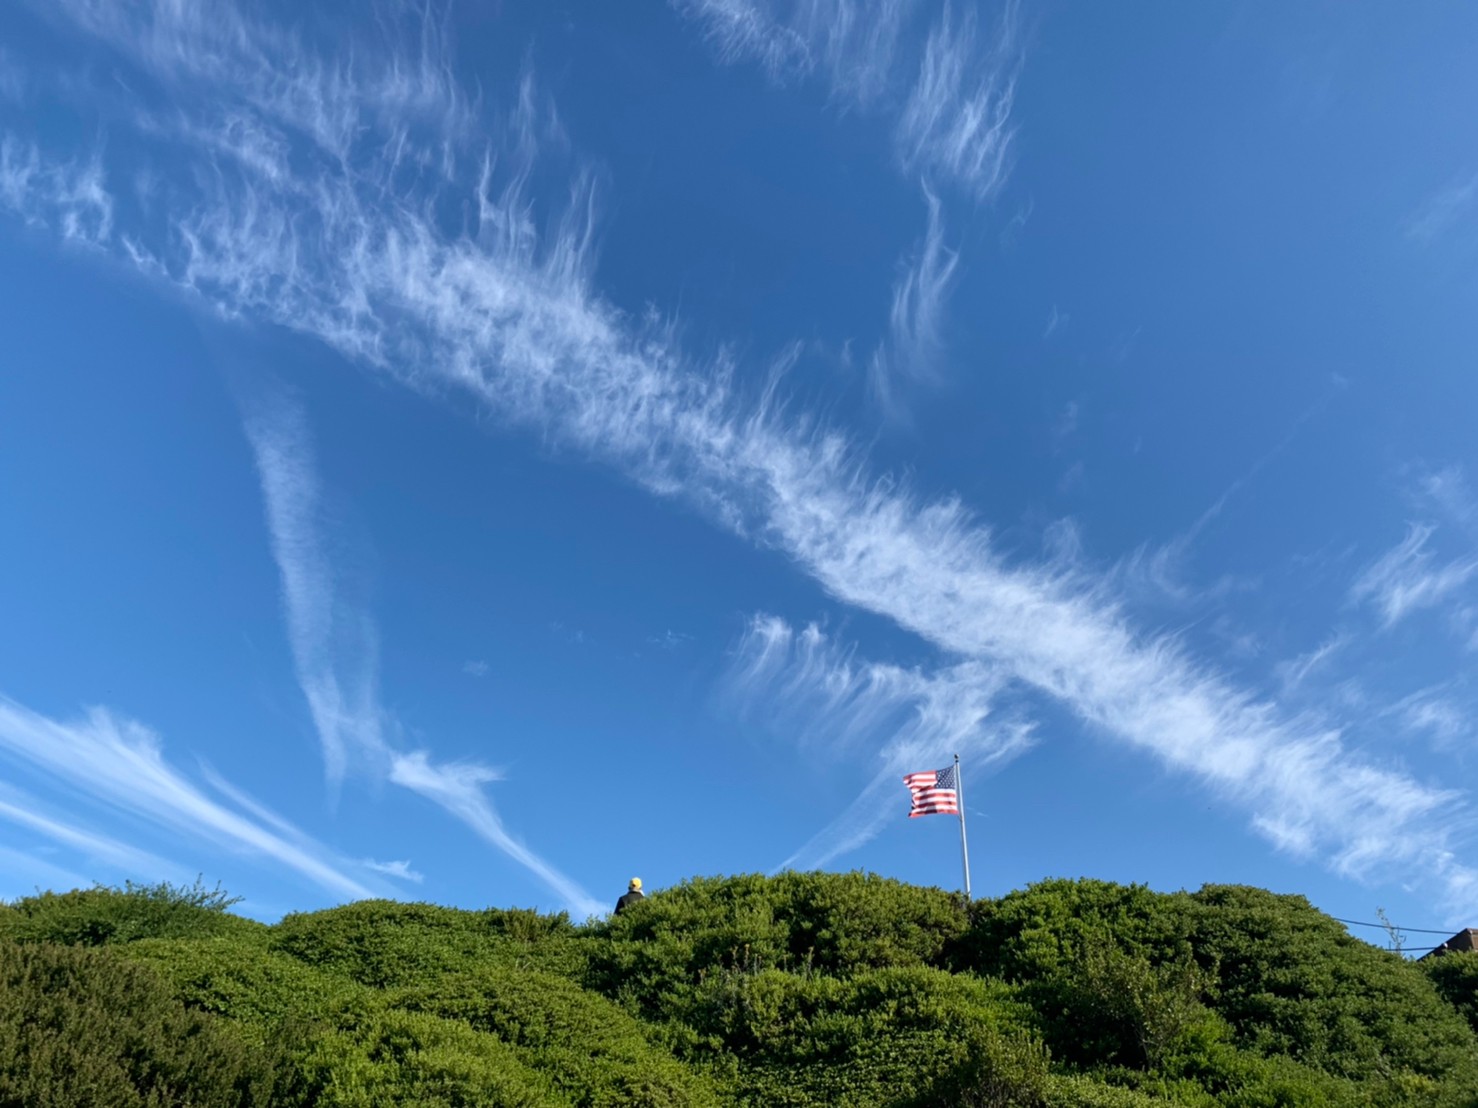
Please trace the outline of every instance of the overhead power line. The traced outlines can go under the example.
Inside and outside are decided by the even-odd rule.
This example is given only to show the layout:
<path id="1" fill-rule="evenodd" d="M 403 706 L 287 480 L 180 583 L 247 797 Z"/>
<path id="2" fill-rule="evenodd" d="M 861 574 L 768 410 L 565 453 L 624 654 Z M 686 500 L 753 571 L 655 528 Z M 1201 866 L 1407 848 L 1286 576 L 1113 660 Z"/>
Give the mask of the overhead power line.
<path id="1" fill-rule="evenodd" d="M 1374 923 L 1344 919 L 1337 917 L 1329 917 L 1339 922 L 1350 925 L 1377 928 L 1384 930 L 1395 930 L 1405 932 L 1433 934 L 1439 934 L 1451 936 L 1455 933 L 1453 928 L 1435 929 L 1412 928 L 1380 923 Z"/>

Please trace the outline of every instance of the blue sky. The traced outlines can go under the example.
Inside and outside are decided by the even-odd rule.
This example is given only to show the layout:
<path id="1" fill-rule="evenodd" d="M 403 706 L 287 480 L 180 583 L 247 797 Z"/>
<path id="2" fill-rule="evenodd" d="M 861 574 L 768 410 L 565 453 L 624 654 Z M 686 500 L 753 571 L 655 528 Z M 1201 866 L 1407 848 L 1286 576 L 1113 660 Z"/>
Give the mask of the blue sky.
<path id="1" fill-rule="evenodd" d="M 369 895 L 603 912 L 634 873 L 656 888 L 697 874 L 861 867 L 922 884 L 958 885 L 957 827 L 949 819 L 908 820 L 902 774 L 963 760 L 976 892 L 994 895 L 1048 876 L 1093 876 L 1169 889 L 1238 881 L 1306 895 L 1333 915 L 1454 929 L 1478 921 L 1473 779 L 1478 638 L 1478 311 L 1478 141 L 1470 122 L 1478 12 L 1453 5 L 941 5 L 930 0 L 298 6 L 48 0 L 0 12 L 0 576 L 0 895 L 123 880 L 219 880 L 264 919 Z"/>

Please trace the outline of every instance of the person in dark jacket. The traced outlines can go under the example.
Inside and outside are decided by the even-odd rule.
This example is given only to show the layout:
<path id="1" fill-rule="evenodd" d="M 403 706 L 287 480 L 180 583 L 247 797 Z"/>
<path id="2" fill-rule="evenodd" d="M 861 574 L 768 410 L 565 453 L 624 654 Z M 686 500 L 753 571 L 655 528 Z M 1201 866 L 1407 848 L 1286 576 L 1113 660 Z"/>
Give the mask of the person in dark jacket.
<path id="1" fill-rule="evenodd" d="M 629 883 L 628 891 L 618 899 L 614 912 L 618 915 L 626 909 L 644 899 L 641 878 L 633 877 Z"/>

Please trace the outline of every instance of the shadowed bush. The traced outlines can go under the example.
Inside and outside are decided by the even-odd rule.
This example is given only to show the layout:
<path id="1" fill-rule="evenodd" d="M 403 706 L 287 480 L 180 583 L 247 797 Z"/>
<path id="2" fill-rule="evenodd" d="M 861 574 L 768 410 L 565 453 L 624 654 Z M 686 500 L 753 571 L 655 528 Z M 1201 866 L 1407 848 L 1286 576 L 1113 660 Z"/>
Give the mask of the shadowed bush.
<path id="1" fill-rule="evenodd" d="M 248 1043 L 230 1024 L 202 1012 L 188 1010 L 156 974 L 107 950 L 0 941 L 0 1104 L 47 1108 L 122 1108 L 187 1105 L 203 1108 L 270 1104 L 291 1093 L 277 1055 L 265 1047 Z"/>
<path id="2" fill-rule="evenodd" d="M 1478 1032 L 1478 951 L 1443 954 L 1439 957 L 1426 959 L 1421 964 L 1440 995 L 1463 1015 L 1474 1029 Z"/>

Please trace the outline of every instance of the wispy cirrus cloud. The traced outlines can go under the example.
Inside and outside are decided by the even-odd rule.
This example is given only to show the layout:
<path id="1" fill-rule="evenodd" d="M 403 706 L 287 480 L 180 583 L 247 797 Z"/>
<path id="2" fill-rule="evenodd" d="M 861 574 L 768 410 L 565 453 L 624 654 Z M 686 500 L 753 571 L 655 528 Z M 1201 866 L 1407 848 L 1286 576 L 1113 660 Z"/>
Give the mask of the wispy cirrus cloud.
<path id="1" fill-rule="evenodd" d="M 502 774 L 477 763 L 434 764 L 425 750 L 407 754 L 394 749 L 387 735 L 388 714 L 379 702 L 376 630 L 365 604 L 346 590 L 342 562 L 329 554 L 321 484 L 303 409 L 288 392 L 259 387 L 246 404 L 246 425 L 258 465 L 272 550 L 281 575 L 284 611 L 299 681 L 316 727 L 331 782 L 338 783 L 351 763 L 435 802 L 553 889 L 573 909 L 591 915 L 595 903 L 577 884 L 508 833 L 482 788 Z"/>
<path id="2" fill-rule="evenodd" d="M 894 142 L 903 169 L 956 185 L 982 201 L 996 194 L 1009 175 L 1014 129 L 1010 119 L 1021 56 L 1015 6 L 1007 4 L 993 33 L 983 35 L 973 6 L 958 16 L 949 2 L 939 8 L 920 50 L 912 25 L 920 5 L 913 0 L 792 0 L 788 4 L 757 0 L 672 0 L 674 8 L 700 26 L 724 62 L 754 61 L 780 82 L 822 74 L 835 98 L 865 110 L 881 105 L 895 117 Z"/>
<path id="3" fill-rule="evenodd" d="M 1414 611 L 1435 606 L 1447 600 L 1478 572 L 1478 558 L 1468 557 L 1440 564 L 1427 545 L 1436 528 L 1431 525 L 1413 523 L 1402 541 L 1374 563 L 1356 580 L 1351 590 L 1351 599 L 1370 604 L 1380 612 L 1385 627 L 1392 627 Z"/>
<path id="4" fill-rule="evenodd" d="M 981 200 L 989 199 L 1002 187 L 1010 171 L 1015 131 L 1011 115 L 1020 64 L 1014 5 L 1006 6 L 998 29 L 988 42 L 982 43 L 974 8 L 969 7 L 957 18 L 948 2 L 929 35 L 916 81 L 899 120 L 895 134 L 904 168 L 955 181 Z"/>
<path id="5" fill-rule="evenodd" d="M 0 819 L 25 828 L 78 852 L 92 860 L 109 865 L 139 879 L 179 877 L 183 868 L 149 852 L 46 811 L 35 798 L 9 786 L 0 786 Z"/>
<path id="6" fill-rule="evenodd" d="M 1403 223 L 1403 232 L 1408 239 L 1423 245 L 1429 245 L 1446 236 L 1471 214 L 1478 199 L 1478 173 L 1466 179 L 1450 184 L 1425 200 Z"/>
<path id="7" fill-rule="evenodd" d="M 1311 675 L 1327 666 L 1331 659 L 1351 642 L 1351 635 L 1345 631 L 1329 637 L 1312 650 L 1281 663 L 1276 668 L 1277 675 L 1285 691 L 1291 691 L 1302 685 Z"/>
<path id="8" fill-rule="evenodd" d="M 881 105 L 893 119 L 893 149 L 901 170 L 920 179 L 929 215 L 923 239 L 903 260 L 893 291 L 888 336 L 869 361 L 868 378 L 872 394 L 892 417 L 903 416 L 902 385 L 936 380 L 944 317 L 959 255 L 944 245 L 937 185 L 949 185 L 980 201 L 990 200 L 1004 185 L 1010 173 L 1015 132 L 1011 114 L 1022 57 L 1014 2 L 1006 4 L 992 33 L 981 34 L 976 9 L 967 6 L 959 16 L 948 1 L 939 8 L 921 47 L 911 29 L 918 5 L 911 0 L 860 3 L 856 0 L 793 0 L 782 5 L 761 0 L 673 0 L 675 9 L 702 26 L 724 61 L 757 61 L 776 80 L 808 76 L 821 69 L 835 98 L 864 109 Z"/>
<path id="9" fill-rule="evenodd" d="M 0 696 L 0 748 L 13 760 L 26 763 L 68 788 L 88 797 L 89 801 L 195 839 L 205 839 L 227 848 L 251 852 L 299 873 L 327 891 L 343 897 L 362 898 L 375 895 L 370 888 L 345 872 L 347 866 L 302 832 L 285 835 L 240 812 L 223 806 L 186 778 L 165 759 L 160 738 L 143 725 L 96 707 L 77 720 L 56 721 Z"/>
<path id="10" fill-rule="evenodd" d="M 6 135 L 0 137 L 0 207 L 8 209 L 30 224 L 54 228 L 65 240 L 85 245 L 103 245 L 111 238 L 113 221 L 113 199 L 107 188 L 99 154 L 91 154 L 68 160 L 47 159 L 36 144 Z"/>
<path id="11" fill-rule="evenodd" d="M 483 786 L 501 778 L 499 771 L 475 764 L 434 764 L 424 750 L 394 757 L 389 776 L 391 781 L 425 797 L 459 818 L 486 841 L 533 872 L 557 895 L 576 918 L 582 919 L 603 913 L 605 907 L 509 832 L 486 795 Z"/>
<path id="12" fill-rule="evenodd" d="M 1191 657 L 1176 640 L 1134 626 L 1107 583 L 1082 572 L 1009 558 L 995 547 L 990 530 L 956 499 L 924 496 L 871 473 L 854 442 L 747 390 L 732 366 L 694 362 L 665 330 L 624 316 L 591 283 L 592 194 L 583 175 L 573 172 L 572 198 L 544 236 L 536 235 L 516 156 L 461 183 L 401 173 L 393 167 L 452 149 L 437 165 L 481 165 L 452 128 L 433 141 L 384 106 L 366 89 L 347 159 L 305 157 L 278 183 L 181 141 L 169 146 L 171 202 L 164 225 L 131 220 L 127 231 L 154 264 L 148 267 L 120 248 L 120 257 L 228 315 L 274 323 L 314 336 L 356 362 L 539 433 L 573 453 L 604 461 L 660 496 L 679 498 L 748 540 L 780 550 L 838 600 L 889 619 L 950 656 L 979 662 L 1058 702 L 1105 736 L 1156 759 L 1246 811 L 1254 826 L 1278 844 L 1361 877 L 1420 873 L 1451 896 L 1473 896 L 1474 871 L 1456 860 L 1453 815 L 1465 799 L 1351 752 L 1338 731 L 1296 714 Z M 158 78 L 192 82 L 186 103 L 205 115 L 230 105 L 293 141 L 299 116 L 276 108 L 323 98 L 324 68 L 283 69 L 275 76 L 291 90 L 266 99 L 236 81 L 234 62 L 205 74 L 181 65 Z M 472 197 L 479 216 L 465 231 L 437 223 L 428 212 L 454 186 Z M 402 773 L 482 819 L 467 783 L 441 785 L 428 760 L 424 771 Z M 20 209 L 45 213 L 47 197 L 26 190 Z M 428 105 L 414 118 L 433 121 L 454 114 Z M 536 144 L 522 156 L 543 159 L 554 144 Z"/>
<path id="13" fill-rule="evenodd" d="M 882 0 L 878 2 L 847 0 L 672 0 L 672 6 L 681 14 L 701 25 L 707 39 L 725 62 L 755 61 L 777 82 L 807 77 L 821 70 L 834 95 L 864 107 L 888 92 L 901 36 L 916 0 Z"/>
<path id="14" fill-rule="evenodd" d="M 925 235 L 902 265 L 894 288 L 889 320 L 889 340 L 875 351 L 870 367 L 870 382 L 875 396 L 890 410 L 897 410 L 895 391 L 898 378 L 914 382 L 938 380 L 936 361 L 943 346 L 943 329 L 948 299 L 955 281 L 959 254 L 945 245 L 939 199 L 925 188 L 928 217 Z"/>
<path id="15" fill-rule="evenodd" d="M 281 579 L 284 616 L 297 673 L 319 737 L 329 780 L 337 786 L 344 776 L 351 752 L 374 756 L 384 749 L 383 722 L 377 691 L 377 654 L 375 630 L 360 606 L 350 598 L 323 545 L 323 496 L 302 407 L 284 392 L 259 388 L 247 403 L 245 425 L 260 476 L 269 539 Z"/>
<path id="16" fill-rule="evenodd" d="M 1422 689 L 1402 699 L 1389 710 L 1409 732 L 1426 735 L 1438 750 L 1452 751 L 1475 734 L 1473 698 L 1455 682 Z"/>
<path id="17" fill-rule="evenodd" d="M 737 646 L 727 681 L 728 692 L 748 714 L 761 716 L 770 729 L 797 737 L 804 746 L 828 759 L 862 758 L 875 767 L 873 782 L 845 810 L 782 863 L 781 868 L 822 866 L 868 841 L 898 808 L 899 776 L 959 753 L 974 774 L 1000 765 L 1032 745 L 1032 726 L 1013 713 L 998 711 L 996 703 L 1007 678 L 985 662 L 967 661 L 930 671 L 865 661 L 812 624 L 799 629 L 773 615 L 756 615 Z"/>
<path id="18" fill-rule="evenodd" d="M 364 865 L 369 869 L 402 880 L 418 883 L 424 882 L 424 875 L 411 868 L 409 860 L 398 860 L 386 862 L 381 862 L 373 860 L 365 860 Z"/>

